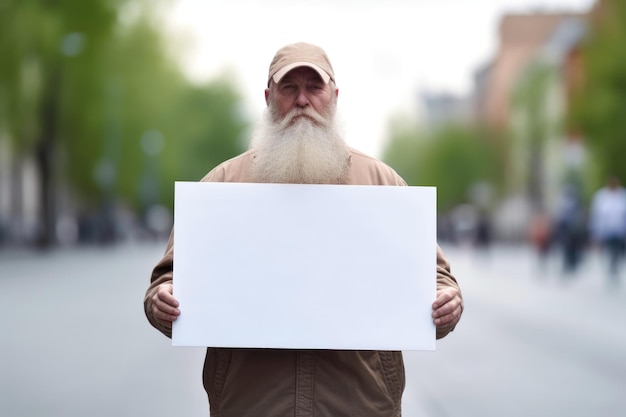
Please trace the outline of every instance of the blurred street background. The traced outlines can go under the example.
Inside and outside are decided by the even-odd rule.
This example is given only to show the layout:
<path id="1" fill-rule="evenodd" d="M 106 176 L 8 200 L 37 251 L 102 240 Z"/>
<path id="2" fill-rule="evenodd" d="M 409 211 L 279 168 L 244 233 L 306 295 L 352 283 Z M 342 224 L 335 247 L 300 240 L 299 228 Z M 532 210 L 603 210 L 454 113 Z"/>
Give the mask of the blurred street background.
<path id="1" fill-rule="evenodd" d="M 338 104 L 349 144 L 389 163 L 410 185 L 437 186 L 438 241 L 447 252 L 466 297 L 466 313 L 458 330 L 439 344 L 436 353 L 407 352 L 406 416 L 621 416 L 625 413 L 626 365 L 626 189 L 626 0 L 589 0 L 372 1 L 322 0 L 317 2 L 276 0 L 219 2 L 194 0 L 0 0 L 0 301 L 9 328 L 0 339 L 0 416 L 206 415 L 207 405 L 200 378 L 203 351 L 173 348 L 143 318 L 142 301 L 151 269 L 160 257 L 173 223 L 173 181 L 196 181 L 221 162 L 244 151 L 263 108 L 267 69 L 273 53 L 286 43 L 304 40 L 322 45 L 333 61 L 341 93 Z M 239 36 L 244 27 L 254 36 Z"/>
<path id="2" fill-rule="evenodd" d="M 626 334 L 623 330 L 623 320 L 626 315 L 626 286 L 614 287 L 599 254 L 591 253 L 575 276 L 562 275 L 556 256 L 540 260 L 530 246 L 499 247 L 484 253 L 472 247 L 443 246 L 464 291 L 466 310 L 459 328 L 438 343 L 436 352 L 405 352 L 407 383 L 403 401 L 404 417 L 561 416 L 578 417 L 623 415 L 626 404 Z M 171 347 L 169 340 L 147 324 L 141 303 L 151 268 L 162 254 L 164 242 L 119 245 L 105 250 L 85 247 L 58 250 L 42 255 L 22 251 L 1 253 L 0 303 L 5 315 L 0 362 L 0 415 L 10 417 L 154 416 L 208 416 L 208 406 L 201 379 L 204 349 Z"/>

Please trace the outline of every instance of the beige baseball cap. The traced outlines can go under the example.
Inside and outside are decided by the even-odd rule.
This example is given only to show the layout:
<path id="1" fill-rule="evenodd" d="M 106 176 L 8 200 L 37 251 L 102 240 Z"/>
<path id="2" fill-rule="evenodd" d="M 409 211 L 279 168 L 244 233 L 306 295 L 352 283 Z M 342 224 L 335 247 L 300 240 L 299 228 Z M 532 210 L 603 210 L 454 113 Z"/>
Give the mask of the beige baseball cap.
<path id="1" fill-rule="evenodd" d="M 276 84 L 280 81 L 284 75 L 293 69 L 299 67 L 309 67 L 317 71 L 326 84 L 331 80 L 335 81 L 333 70 L 327 55 L 320 47 L 309 43 L 300 42 L 287 45 L 278 50 L 273 59 L 270 65 L 268 79 L 268 87 L 272 78 Z"/>

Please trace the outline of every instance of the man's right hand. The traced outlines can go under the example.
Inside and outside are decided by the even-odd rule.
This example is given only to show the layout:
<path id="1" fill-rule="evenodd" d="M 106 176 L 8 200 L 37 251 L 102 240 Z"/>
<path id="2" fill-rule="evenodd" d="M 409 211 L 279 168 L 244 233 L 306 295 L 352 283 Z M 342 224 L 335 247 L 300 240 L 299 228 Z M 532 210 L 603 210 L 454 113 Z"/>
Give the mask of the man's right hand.
<path id="1" fill-rule="evenodd" d="M 170 283 L 163 283 L 158 286 L 156 291 L 152 298 L 152 314 L 156 320 L 170 328 L 172 327 L 172 322 L 176 320 L 180 314 L 180 310 L 178 308 L 179 304 L 173 295 L 173 285 Z"/>

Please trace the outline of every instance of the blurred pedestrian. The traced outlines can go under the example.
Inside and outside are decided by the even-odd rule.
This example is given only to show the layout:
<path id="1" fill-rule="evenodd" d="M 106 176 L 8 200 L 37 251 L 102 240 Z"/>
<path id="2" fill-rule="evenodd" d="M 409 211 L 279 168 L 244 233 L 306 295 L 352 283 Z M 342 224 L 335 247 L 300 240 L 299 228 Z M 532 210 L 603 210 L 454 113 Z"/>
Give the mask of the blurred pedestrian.
<path id="1" fill-rule="evenodd" d="M 590 210 L 590 221 L 589 226 L 592 239 L 595 244 L 600 246 L 608 257 L 609 271 L 612 283 L 617 284 L 619 279 L 619 270 L 626 248 L 626 191 L 622 186 L 620 180 L 617 176 L 610 176 L 607 180 L 605 186 L 594 193 L 592 200 Z"/>
<path id="2" fill-rule="evenodd" d="M 491 246 L 492 238 L 492 227 L 490 218 L 487 210 L 479 210 L 478 216 L 476 224 L 474 244 L 475 244 L 476 248 L 483 252 L 487 252 Z"/>
<path id="3" fill-rule="evenodd" d="M 203 377 L 212 416 L 361 416 L 400 416 L 401 398 L 405 383 L 402 353 L 398 351 L 361 351 L 207 348 Z M 267 107 L 264 119 L 253 137 L 248 151 L 219 165 L 204 177 L 203 181 L 226 182 L 291 183 L 405 186 L 405 181 L 387 165 L 346 145 L 334 121 L 338 92 L 332 67 L 325 52 L 314 44 L 296 43 L 281 48 L 271 62 L 265 96 Z M 144 301 L 145 312 L 151 324 L 170 338 L 173 323 L 185 309 L 173 296 L 173 241 L 171 236 L 165 255 L 154 269 Z M 437 246 L 436 272 L 437 290 L 432 312 L 437 338 L 442 338 L 455 328 L 463 309 L 461 292 L 442 250 Z M 385 277 L 380 277 L 383 286 Z"/>
<path id="4" fill-rule="evenodd" d="M 554 238 L 556 242 L 560 247 L 563 261 L 563 272 L 567 275 L 575 272 L 582 260 L 585 241 L 585 213 L 581 194 L 578 188 L 572 184 L 565 184 L 555 221 L 554 232 Z"/>
<path id="5" fill-rule="evenodd" d="M 541 266 L 543 267 L 545 263 L 549 253 L 552 241 L 552 225 L 550 216 L 544 211 L 540 211 L 533 216 L 530 222 L 528 233 L 528 238 L 535 249 Z"/>

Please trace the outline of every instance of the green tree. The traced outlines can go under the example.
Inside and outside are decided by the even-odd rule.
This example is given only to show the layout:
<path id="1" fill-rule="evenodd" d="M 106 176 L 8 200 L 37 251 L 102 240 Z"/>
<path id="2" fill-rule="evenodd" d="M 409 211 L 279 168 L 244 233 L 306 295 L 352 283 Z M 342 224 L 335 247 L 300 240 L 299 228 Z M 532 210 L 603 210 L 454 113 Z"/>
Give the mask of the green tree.
<path id="1" fill-rule="evenodd" d="M 178 146 L 178 157 L 175 162 L 177 167 L 171 171 L 176 172 L 178 179 L 189 180 L 197 180 L 204 176 L 208 171 L 226 159 L 235 156 L 244 150 L 249 139 L 246 135 L 249 130 L 248 116 L 244 112 L 242 106 L 242 99 L 233 86 L 230 80 L 221 77 L 205 85 L 191 86 L 182 91 L 177 106 L 169 116 L 175 134 L 184 140 L 183 146 Z"/>
<path id="2" fill-rule="evenodd" d="M 91 122 L 72 125 L 71 144 L 68 148 L 72 161 L 70 179 L 85 200 L 97 203 L 103 193 L 112 195 L 123 200 L 133 208 L 141 210 L 152 204 L 173 205 L 173 180 L 197 180 L 216 164 L 241 152 L 245 145 L 240 139 L 247 128 L 247 120 L 240 110 L 241 99 L 228 79 L 219 79 L 204 85 L 191 84 L 183 75 L 174 58 L 167 53 L 168 47 L 164 33 L 159 30 L 158 21 L 147 12 L 142 12 L 136 20 L 121 26 L 111 40 L 103 58 L 103 74 L 93 93 L 103 103 Z"/>
<path id="3" fill-rule="evenodd" d="M 498 153 L 484 133 L 473 127 L 454 125 L 446 125 L 428 134 L 407 130 L 395 132 L 382 158 L 397 170 L 410 185 L 437 186 L 437 208 L 439 213 L 445 213 L 456 206 L 472 200 L 471 192 L 478 186 L 486 184 L 493 190 L 497 190 L 500 185 L 503 169 Z"/>
<path id="4" fill-rule="evenodd" d="M 97 67 L 96 61 L 103 43 L 115 25 L 117 1 L 101 1 L 85 2 L 77 0 L 34 1 L 5 1 L 0 4 L 0 54 L 2 58 L 0 67 L 1 115 L 2 130 L 11 138 L 12 148 L 17 156 L 17 164 L 24 155 L 31 154 L 35 157 L 40 187 L 41 228 L 38 239 L 39 245 L 46 247 L 53 244 L 56 224 L 56 188 L 60 158 L 59 143 L 62 136 L 62 117 L 75 114 L 69 109 L 64 108 L 65 100 L 74 90 L 74 81 L 83 79 Z"/>
<path id="5" fill-rule="evenodd" d="M 173 181 L 179 179 L 197 179 L 218 162 L 242 151 L 245 145 L 242 138 L 247 129 L 246 116 L 241 112 L 240 99 L 230 82 L 224 79 L 200 86 L 192 84 L 182 74 L 154 11 L 156 2 L 123 0 L 0 1 L 0 103 L 0 134 L 10 138 L 15 167 L 19 166 L 22 158 L 35 155 L 41 184 L 42 230 L 39 241 L 44 247 L 55 243 L 57 183 L 71 188 L 76 211 L 98 210 L 105 223 L 113 226 L 113 208 L 121 203 L 139 212 L 154 204 L 172 206 Z"/>
<path id="6" fill-rule="evenodd" d="M 521 170 L 523 178 L 519 178 L 525 187 L 526 194 L 535 210 L 540 211 L 545 210 L 545 183 L 546 159 L 545 150 L 548 139 L 556 134 L 558 130 L 557 122 L 552 120 L 548 112 L 547 93 L 552 74 L 549 68 L 538 61 L 530 65 L 521 77 L 512 95 L 512 104 L 520 115 L 521 121 L 514 130 L 517 142 L 516 155 L 522 162 L 516 167 Z"/>
<path id="7" fill-rule="evenodd" d="M 616 174 L 626 180 L 626 165 L 623 157 L 626 152 L 626 2 L 619 0 L 605 0 L 590 18 L 589 34 L 582 45 L 583 66 L 584 80 L 575 97 L 569 116 L 570 130 L 582 132 L 592 153 L 596 185 L 602 183 L 608 174 Z"/>

